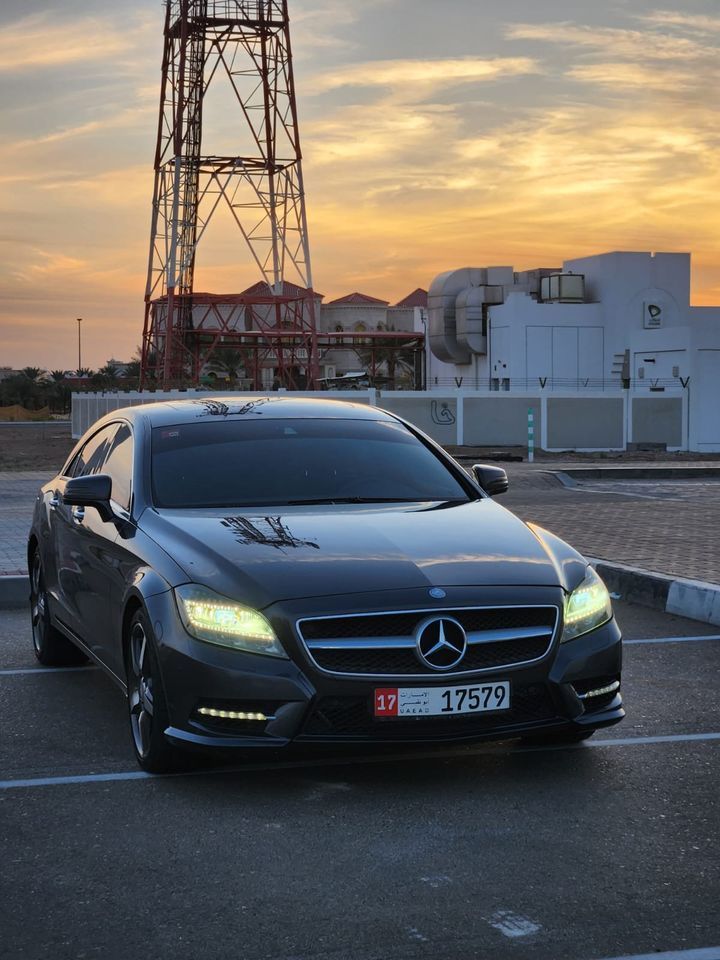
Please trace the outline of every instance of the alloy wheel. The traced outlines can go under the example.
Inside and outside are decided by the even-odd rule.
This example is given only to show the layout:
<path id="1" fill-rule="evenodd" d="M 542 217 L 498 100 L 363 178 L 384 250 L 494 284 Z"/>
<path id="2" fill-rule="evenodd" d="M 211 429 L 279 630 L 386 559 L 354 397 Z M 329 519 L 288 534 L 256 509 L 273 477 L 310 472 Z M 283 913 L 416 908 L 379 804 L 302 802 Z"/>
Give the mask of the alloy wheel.
<path id="1" fill-rule="evenodd" d="M 152 663 L 149 647 L 149 642 L 142 623 L 133 624 L 130 640 L 129 657 L 129 688 L 128 693 L 132 733 L 136 749 L 140 757 L 146 757 L 150 751 L 153 728 L 154 707 L 153 690 Z"/>
<path id="2" fill-rule="evenodd" d="M 47 602 L 40 560 L 37 552 L 34 557 L 31 575 L 31 611 L 33 642 L 35 649 L 38 654 L 42 653 L 46 630 Z"/>

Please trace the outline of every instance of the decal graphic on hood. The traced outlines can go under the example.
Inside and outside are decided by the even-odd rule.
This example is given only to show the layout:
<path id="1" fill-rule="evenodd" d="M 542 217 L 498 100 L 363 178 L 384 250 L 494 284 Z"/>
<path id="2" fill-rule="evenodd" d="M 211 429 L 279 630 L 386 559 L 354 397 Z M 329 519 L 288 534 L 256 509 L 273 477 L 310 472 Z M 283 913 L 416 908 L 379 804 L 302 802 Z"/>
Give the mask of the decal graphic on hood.
<path id="1" fill-rule="evenodd" d="M 294 537 L 288 527 L 283 522 L 281 517 L 268 517 L 252 521 L 244 517 L 230 517 L 222 520 L 222 525 L 231 529 L 237 541 L 241 544 L 256 544 L 268 546 L 279 549 L 308 547 L 317 550 L 321 549 L 319 544 L 310 540 L 304 540 Z"/>

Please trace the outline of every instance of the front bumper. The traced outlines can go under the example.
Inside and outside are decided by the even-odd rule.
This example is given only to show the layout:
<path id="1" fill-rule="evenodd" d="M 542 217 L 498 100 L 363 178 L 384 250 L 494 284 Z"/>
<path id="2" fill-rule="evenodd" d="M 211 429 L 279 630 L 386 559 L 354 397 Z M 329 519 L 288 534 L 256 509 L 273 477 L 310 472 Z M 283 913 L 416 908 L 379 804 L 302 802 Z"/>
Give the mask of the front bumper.
<path id="1" fill-rule="evenodd" d="M 305 616 L 391 609 L 411 609 L 419 602 L 427 603 L 427 593 L 386 598 L 359 596 L 300 601 L 266 611 L 291 660 L 242 653 L 198 641 L 185 633 L 171 592 L 154 597 L 146 603 L 156 636 L 170 722 L 166 735 L 172 741 L 188 746 L 229 748 L 282 747 L 292 743 L 419 743 L 506 739 L 541 732 L 582 732 L 616 724 L 625 716 L 619 689 L 585 699 L 587 693 L 619 683 L 622 665 L 622 636 L 614 620 L 589 634 L 560 646 L 556 637 L 547 656 L 531 665 L 504 667 L 477 676 L 445 674 L 413 678 L 362 678 L 327 675 L 315 667 L 294 631 L 294 623 Z M 512 708 L 504 713 L 378 720 L 373 717 L 374 690 L 379 687 L 410 686 L 469 686 L 477 682 L 511 681 Z M 469 591 L 465 588 L 450 591 L 438 609 L 501 604 L 561 603 L 560 591 L 507 588 Z M 199 708 L 213 711 L 220 716 L 200 715 Z M 247 719 L 249 714 L 267 719 Z"/>

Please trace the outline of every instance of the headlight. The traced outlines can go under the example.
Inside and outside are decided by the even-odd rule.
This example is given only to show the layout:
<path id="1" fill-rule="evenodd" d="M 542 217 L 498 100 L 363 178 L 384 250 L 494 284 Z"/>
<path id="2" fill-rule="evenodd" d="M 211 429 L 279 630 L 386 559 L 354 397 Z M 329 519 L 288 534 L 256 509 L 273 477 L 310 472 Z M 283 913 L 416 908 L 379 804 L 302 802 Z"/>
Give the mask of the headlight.
<path id="1" fill-rule="evenodd" d="M 592 568 L 588 568 L 586 577 L 582 584 L 568 597 L 565 604 L 564 627 L 562 638 L 562 642 L 566 642 L 597 628 L 612 619 L 613 614 L 610 596 L 602 580 Z"/>
<path id="2" fill-rule="evenodd" d="M 175 595 L 180 616 L 187 631 L 196 638 L 214 644 L 258 654 L 288 658 L 267 619 L 259 612 L 223 597 L 207 588 L 189 584 L 175 588 Z"/>

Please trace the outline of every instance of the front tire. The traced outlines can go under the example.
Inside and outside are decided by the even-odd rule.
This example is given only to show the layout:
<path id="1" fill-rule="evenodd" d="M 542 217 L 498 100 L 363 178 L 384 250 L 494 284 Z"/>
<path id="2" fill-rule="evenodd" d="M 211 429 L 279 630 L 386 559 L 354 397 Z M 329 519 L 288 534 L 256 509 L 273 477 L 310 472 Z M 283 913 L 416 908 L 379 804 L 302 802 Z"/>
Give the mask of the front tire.
<path id="1" fill-rule="evenodd" d="M 45 666 L 58 667 L 82 664 L 88 660 L 85 654 L 52 625 L 39 550 L 36 550 L 32 557 L 30 568 L 31 594 L 30 599 L 31 621 L 34 653 L 38 661 Z"/>
<path id="2" fill-rule="evenodd" d="M 130 732 L 136 759 L 141 768 L 150 773 L 167 773 L 183 767 L 183 754 L 169 743 L 163 732 L 170 724 L 157 654 L 148 619 L 143 610 L 137 610 L 130 623 L 126 647 L 126 668 Z"/>

